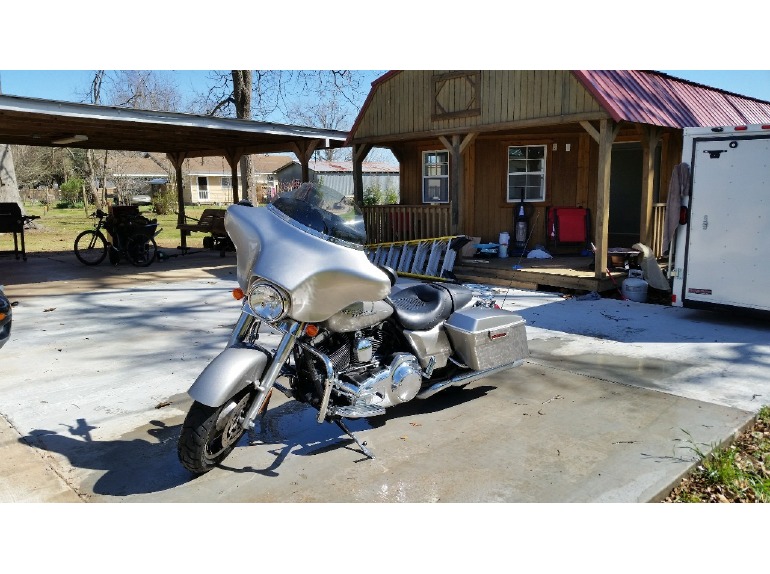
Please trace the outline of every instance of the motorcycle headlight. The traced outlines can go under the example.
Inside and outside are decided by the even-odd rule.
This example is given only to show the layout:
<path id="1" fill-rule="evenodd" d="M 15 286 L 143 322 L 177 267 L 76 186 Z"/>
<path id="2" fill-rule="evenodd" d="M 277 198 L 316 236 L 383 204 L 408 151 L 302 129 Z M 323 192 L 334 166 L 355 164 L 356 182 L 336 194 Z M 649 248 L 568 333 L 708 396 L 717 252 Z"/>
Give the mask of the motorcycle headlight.
<path id="1" fill-rule="evenodd" d="M 281 291 L 272 285 L 258 282 L 251 287 L 248 297 L 248 303 L 255 315 L 266 321 L 273 322 L 283 318 L 289 309 L 289 300 Z"/>

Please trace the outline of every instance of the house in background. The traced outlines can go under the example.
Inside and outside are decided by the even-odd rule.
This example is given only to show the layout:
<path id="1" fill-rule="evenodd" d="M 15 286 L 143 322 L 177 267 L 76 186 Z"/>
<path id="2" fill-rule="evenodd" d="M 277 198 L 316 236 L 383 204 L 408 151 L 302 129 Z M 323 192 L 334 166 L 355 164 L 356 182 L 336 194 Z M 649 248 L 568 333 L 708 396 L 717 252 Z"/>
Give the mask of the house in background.
<path id="1" fill-rule="evenodd" d="M 770 103 L 649 71 L 491 70 L 460 71 L 410 70 L 389 72 L 376 80 L 346 142 L 353 146 L 355 195 L 361 201 L 364 188 L 361 175 L 363 161 L 374 146 L 389 148 L 400 163 L 400 213 L 391 214 L 400 227 L 401 239 L 430 238 L 437 228 L 481 238 L 481 242 L 496 242 L 504 231 L 513 234 L 515 220 L 522 198 L 529 227 L 528 248 L 549 242 L 548 211 L 556 206 L 586 208 L 591 216 L 587 240 L 596 244 L 595 278 L 606 279 L 608 248 L 626 248 L 640 241 L 662 254 L 661 236 L 672 169 L 681 161 L 682 131 L 685 126 L 715 126 L 770 122 Z M 388 235 L 370 238 L 371 243 L 390 240 Z M 373 206 L 367 213 L 384 221 Z M 439 220 L 439 227 L 428 224 Z"/>
<path id="2" fill-rule="evenodd" d="M 353 161 L 316 161 L 312 160 L 308 164 L 311 181 L 321 183 L 346 195 L 352 197 L 354 193 Z M 378 186 L 382 191 L 391 190 L 398 194 L 399 188 L 399 165 L 381 162 L 363 162 L 361 170 L 364 192 L 371 187 Z M 301 181 L 301 165 L 295 161 L 291 165 L 287 165 L 278 169 L 276 174 L 282 186 L 287 188 Z"/>
<path id="3" fill-rule="evenodd" d="M 135 152 L 109 152 L 107 156 L 107 196 L 123 200 L 137 194 L 147 194 L 151 195 L 164 188 L 174 176 L 174 168 L 164 155 Z M 222 157 L 198 157 L 184 160 L 182 170 L 185 205 L 213 205 L 232 203 L 232 172 L 226 159 Z M 293 157 L 280 155 L 252 155 L 255 189 L 250 191 L 251 199 L 259 201 L 276 190 L 278 184 L 276 173 L 286 166 L 296 163 Z"/>
<path id="4" fill-rule="evenodd" d="M 200 205 L 211 204 L 225 204 L 232 203 L 232 175 L 230 167 L 225 158 L 215 157 L 203 157 L 184 160 L 182 169 L 184 176 L 185 203 Z M 252 155 L 252 161 L 255 189 L 249 191 L 249 199 L 253 202 L 259 202 L 274 192 L 277 186 L 276 174 L 289 165 L 294 164 L 292 156 L 274 155 Z M 240 166 L 237 173 L 240 175 Z"/>

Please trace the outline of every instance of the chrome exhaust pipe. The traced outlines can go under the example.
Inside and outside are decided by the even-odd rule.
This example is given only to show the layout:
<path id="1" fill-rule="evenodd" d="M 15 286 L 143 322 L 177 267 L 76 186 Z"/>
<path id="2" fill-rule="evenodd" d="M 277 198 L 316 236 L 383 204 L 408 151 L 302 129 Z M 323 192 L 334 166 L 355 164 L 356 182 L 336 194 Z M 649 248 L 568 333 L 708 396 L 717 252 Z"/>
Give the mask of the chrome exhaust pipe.
<path id="1" fill-rule="evenodd" d="M 464 385 L 479 379 L 523 364 L 524 359 L 521 359 L 504 365 L 481 371 L 477 371 L 458 376 L 443 382 L 437 383 L 417 394 L 415 398 L 424 399 L 428 398 L 449 387 L 455 386 Z"/>

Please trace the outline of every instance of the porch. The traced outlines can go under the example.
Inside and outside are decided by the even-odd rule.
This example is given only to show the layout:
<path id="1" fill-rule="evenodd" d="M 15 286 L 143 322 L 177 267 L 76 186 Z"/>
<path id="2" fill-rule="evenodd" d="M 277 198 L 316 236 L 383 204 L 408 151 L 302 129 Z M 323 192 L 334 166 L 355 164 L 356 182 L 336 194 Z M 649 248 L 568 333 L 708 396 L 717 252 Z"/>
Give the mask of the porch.
<path id="1" fill-rule="evenodd" d="M 595 259 L 591 256 L 557 256 L 551 259 L 529 259 L 525 257 L 491 258 L 487 259 L 477 258 L 460 258 L 454 265 L 453 273 L 458 281 L 464 283 L 479 283 L 513 288 L 548 291 L 553 290 L 595 291 L 599 293 L 616 289 L 627 276 L 627 271 L 622 268 L 610 269 L 611 276 L 597 278 L 591 266 Z"/>
<path id="2" fill-rule="evenodd" d="M 505 258 L 458 257 L 452 271 L 459 281 L 482 283 L 535 290 L 562 289 L 603 292 L 616 289 L 627 276 L 627 271 L 622 267 L 612 267 L 595 272 L 595 256 L 579 256 L 559 254 L 554 250 L 552 259 L 530 259 L 518 256 Z M 369 244 L 428 239 L 450 235 L 450 204 L 438 205 L 399 205 L 371 206 L 363 208 Z M 652 220 L 652 245 L 648 245 L 659 259 L 663 252 L 662 239 L 665 220 L 666 204 L 658 203 L 653 205 Z M 497 238 L 482 238 L 483 242 L 496 241 Z M 608 265 L 612 265 L 613 258 L 608 256 Z M 613 246 L 630 248 L 630 245 Z M 529 250 L 535 245 L 528 245 Z"/>

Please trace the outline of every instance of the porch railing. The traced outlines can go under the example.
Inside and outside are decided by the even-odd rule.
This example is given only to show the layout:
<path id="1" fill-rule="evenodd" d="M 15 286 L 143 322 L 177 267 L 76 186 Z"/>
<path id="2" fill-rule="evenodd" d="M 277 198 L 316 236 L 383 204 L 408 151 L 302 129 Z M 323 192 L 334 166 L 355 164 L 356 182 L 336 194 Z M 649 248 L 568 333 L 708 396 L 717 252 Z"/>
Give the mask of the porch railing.
<path id="1" fill-rule="evenodd" d="M 666 216 L 666 203 L 657 203 L 653 204 L 652 217 L 652 235 L 650 248 L 656 257 L 662 257 L 663 253 L 663 234 L 665 226 Z"/>
<path id="2" fill-rule="evenodd" d="M 367 242 L 371 244 L 449 236 L 450 234 L 450 205 L 385 205 L 364 207 L 363 211 L 367 230 Z"/>

